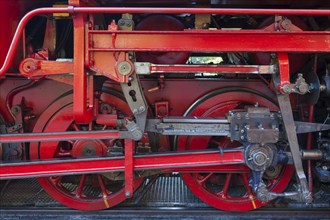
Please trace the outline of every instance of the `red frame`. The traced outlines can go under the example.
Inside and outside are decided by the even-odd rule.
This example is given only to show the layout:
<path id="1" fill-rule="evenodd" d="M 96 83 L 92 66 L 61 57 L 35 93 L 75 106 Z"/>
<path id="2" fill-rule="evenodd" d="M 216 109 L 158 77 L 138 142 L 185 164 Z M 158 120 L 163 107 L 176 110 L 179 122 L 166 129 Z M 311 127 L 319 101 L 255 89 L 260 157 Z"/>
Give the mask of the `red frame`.
<path id="1" fill-rule="evenodd" d="M 113 8 L 87 7 L 77 7 L 69 6 L 65 8 L 40 8 L 26 14 L 21 21 L 18 26 L 4 63 L 0 71 L 0 77 L 4 75 L 11 65 L 27 22 L 36 15 L 54 13 L 68 13 L 74 16 L 74 63 L 73 67 L 74 73 L 73 85 L 74 91 L 74 114 L 75 120 L 81 123 L 87 123 L 92 120 L 93 112 L 93 95 L 92 82 L 87 79 L 85 67 L 90 66 L 92 62 L 89 58 L 91 53 L 105 53 L 139 51 L 163 51 L 230 52 L 274 52 L 278 53 L 281 81 L 279 85 L 279 92 L 282 86 L 289 83 L 288 52 L 330 52 L 329 31 L 319 31 L 311 32 L 307 31 L 295 32 L 279 31 L 267 32 L 258 30 L 240 31 L 208 31 L 204 30 L 184 31 L 126 31 L 110 30 L 104 31 L 86 30 L 84 14 L 91 13 L 157 13 L 176 14 L 180 13 L 203 14 L 218 14 L 275 15 L 312 15 L 317 16 L 330 15 L 330 10 L 317 10 L 267 9 L 195 8 Z M 60 161 L 53 161 L 38 163 L 8 164 L 1 164 L 1 170 L 0 179 L 64 174 L 71 173 L 98 172 L 107 172 L 113 170 L 125 170 L 127 183 L 126 188 L 129 197 L 132 193 L 133 169 L 160 169 L 169 170 L 174 167 L 181 169 L 185 167 L 214 166 L 221 164 L 245 163 L 242 152 L 225 153 L 223 157 L 218 153 L 208 154 L 204 152 L 200 154 L 159 156 L 153 155 L 142 157 L 133 158 L 133 147 L 131 141 L 127 141 L 127 149 L 125 153 L 125 159 L 99 159 L 77 160 L 70 162 Z M 2 141 L 14 140 L 14 136 L 1 135 Z M 67 138 L 67 134 L 59 134 L 58 138 Z M 93 40 L 94 44 L 87 43 L 85 38 Z M 128 79 L 118 79 L 118 82 L 124 82 Z M 83 56 L 88 50 L 88 58 Z M 89 138 L 88 133 L 82 138 Z M 28 139 L 20 139 L 20 141 L 28 141 Z M 178 70 L 173 67 L 173 71 Z"/>

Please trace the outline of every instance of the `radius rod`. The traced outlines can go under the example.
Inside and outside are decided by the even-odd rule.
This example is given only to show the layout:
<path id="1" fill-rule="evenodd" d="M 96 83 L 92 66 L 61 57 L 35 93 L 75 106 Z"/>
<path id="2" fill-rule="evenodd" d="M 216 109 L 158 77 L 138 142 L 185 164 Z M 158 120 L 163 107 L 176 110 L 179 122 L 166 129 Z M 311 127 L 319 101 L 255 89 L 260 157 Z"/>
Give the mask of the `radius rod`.
<path id="1" fill-rule="evenodd" d="M 227 119 L 223 118 L 200 118 L 178 117 L 167 117 L 162 119 L 147 119 L 146 126 L 146 132 L 153 132 L 165 135 L 179 135 L 196 136 L 194 135 L 207 136 L 213 135 L 216 136 L 227 136 L 230 134 L 229 123 Z M 131 132 L 119 130 L 101 130 L 97 131 L 78 131 L 56 132 L 28 133 L 0 134 L 0 143 L 30 142 L 60 141 L 71 140 L 93 140 L 100 139 L 98 140 L 111 139 L 134 139 Z M 330 125 L 295 121 L 296 133 L 306 133 L 326 130 L 330 130 Z"/>

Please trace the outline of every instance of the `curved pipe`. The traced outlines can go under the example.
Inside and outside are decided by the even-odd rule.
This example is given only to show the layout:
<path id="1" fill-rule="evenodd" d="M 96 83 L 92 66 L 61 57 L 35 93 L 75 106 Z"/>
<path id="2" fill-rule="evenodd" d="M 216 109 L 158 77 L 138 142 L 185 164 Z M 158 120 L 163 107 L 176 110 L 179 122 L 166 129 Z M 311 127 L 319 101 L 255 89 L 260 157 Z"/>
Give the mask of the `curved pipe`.
<path id="1" fill-rule="evenodd" d="M 17 28 L 10 46 L 6 57 L 3 65 L 0 70 L 0 77 L 2 77 L 10 67 L 24 29 L 29 20 L 33 17 L 41 14 L 60 13 L 67 13 L 71 14 L 76 13 L 129 13 L 136 14 L 134 13 L 169 14 L 214 14 L 224 14 L 228 15 L 232 14 L 251 15 L 305 15 L 326 16 L 330 16 L 330 10 L 320 10 L 298 9 L 245 9 L 223 8 L 155 8 L 147 7 L 141 8 L 127 7 L 77 7 L 69 6 L 62 8 L 41 8 L 31 11 L 24 16 L 21 20 Z"/>
<path id="2" fill-rule="evenodd" d="M 23 17 L 19 23 L 13 38 L 4 62 L 3 65 L 0 70 L 0 77 L 2 77 L 6 72 L 9 68 L 15 55 L 16 50 L 23 33 L 23 31 L 25 27 L 29 20 L 35 16 L 42 14 L 57 13 L 67 13 L 70 11 L 68 6 L 68 8 L 40 8 L 29 12 Z"/>

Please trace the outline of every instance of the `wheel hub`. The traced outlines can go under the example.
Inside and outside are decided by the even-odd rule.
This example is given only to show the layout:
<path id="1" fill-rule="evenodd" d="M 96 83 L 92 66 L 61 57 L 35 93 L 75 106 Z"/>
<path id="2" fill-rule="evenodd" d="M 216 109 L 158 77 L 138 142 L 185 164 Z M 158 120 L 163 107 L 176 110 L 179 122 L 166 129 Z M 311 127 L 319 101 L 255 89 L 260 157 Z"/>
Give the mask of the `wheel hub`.
<path id="1" fill-rule="evenodd" d="M 247 211 L 255 209 L 265 204 L 256 195 L 250 185 L 249 180 L 251 177 L 251 173 L 245 171 L 234 165 L 232 165 L 231 169 L 227 172 L 195 173 L 182 173 L 181 176 L 191 191 L 200 199 L 206 203 L 218 209 L 239 212 Z M 224 89 L 212 92 L 202 97 L 193 104 L 187 111 L 184 116 L 197 117 L 215 117 L 213 118 L 223 117 L 229 112 L 233 110 L 241 110 L 247 106 L 251 106 L 258 102 L 260 106 L 269 108 L 271 112 L 279 110 L 275 104 L 253 91 L 247 90 L 240 88 L 232 88 L 230 89 Z M 276 160 L 277 155 L 271 147 L 261 147 L 261 144 L 250 144 L 245 156 L 246 161 L 258 169 L 266 169 L 266 174 L 261 177 L 265 183 L 268 191 L 279 193 L 285 189 L 291 178 L 293 173 L 293 167 L 289 165 L 276 165 L 271 163 Z M 242 144 L 236 141 L 232 142 L 229 138 L 216 136 L 210 137 L 197 137 L 179 136 L 177 142 L 178 150 L 197 150 L 215 148 L 230 148 L 242 146 Z M 264 144 L 268 146 L 273 144 Z M 273 171 L 270 170 L 274 167 Z"/>
<path id="2" fill-rule="evenodd" d="M 252 170 L 257 171 L 264 171 L 274 163 L 277 162 L 276 159 L 276 155 L 277 151 L 275 146 L 273 144 L 269 144 L 262 146 L 259 144 L 251 144 L 253 145 L 248 145 L 245 150 L 245 158 L 247 166 Z"/>
<path id="3" fill-rule="evenodd" d="M 78 158 L 84 157 L 88 157 L 105 156 L 106 154 L 106 146 L 102 141 L 98 140 L 79 140 L 81 141 L 76 141 L 73 145 L 72 152 L 72 156 Z"/>
<path id="4" fill-rule="evenodd" d="M 102 174 L 85 174 L 81 175 L 55 176 L 42 178 L 38 178 L 38 182 L 48 194 L 61 203 L 72 208 L 82 210 L 98 210 L 105 209 L 118 204 L 126 199 L 125 194 L 125 182 L 120 179 L 108 179 Z M 33 142 L 30 146 L 30 159 L 37 159 L 64 158 L 73 157 L 94 157 L 107 156 L 107 146 L 112 146 L 115 140 L 87 140 L 73 141 L 72 140 L 57 142 Z M 47 108 L 43 114 L 39 118 L 34 128 L 34 132 L 43 132 L 95 130 L 101 129 L 104 127 L 94 123 L 87 125 L 76 124 L 72 115 L 73 110 L 72 101 L 72 95 L 66 95 L 57 100 Z M 100 100 L 107 104 L 109 111 L 113 105 L 119 114 L 125 115 L 129 115 L 130 111 L 126 102 L 122 99 L 115 95 L 113 91 L 109 89 L 108 93 L 101 93 Z M 135 178 L 133 182 L 134 191 L 142 184 L 144 178 Z M 104 110 L 102 106 L 101 110 Z"/>

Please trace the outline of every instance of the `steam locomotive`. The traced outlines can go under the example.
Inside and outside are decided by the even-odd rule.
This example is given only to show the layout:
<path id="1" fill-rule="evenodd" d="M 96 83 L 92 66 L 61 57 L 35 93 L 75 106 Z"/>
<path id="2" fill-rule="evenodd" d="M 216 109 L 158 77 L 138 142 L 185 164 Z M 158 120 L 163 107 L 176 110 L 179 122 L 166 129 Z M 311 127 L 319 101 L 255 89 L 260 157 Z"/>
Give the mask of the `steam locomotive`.
<path id="1" fill-rule="evenodd" d="M 0 180 L 36 177 L 46 193 L 61 203 L 74 209 L 91 210 L 107 209 L 133 196 L 134 192 L 147 181 L 165 173 L 179 173 L 189 188 L 199 199 L 220 210 L 240 212 L 256 209 L 280 197 L 309 204 L 313 202 L 313 189 L 322 183 L 329 188 L 330 176 L 330 98 L 330 3 L 326 1 L 300 1 L 186 0 L 167 1 L 95 0 L 42 1 L 4 0 L 0 2 L 0 40 Z M 296 189 L 286 190 L 291 181 L 295 182 Z"/>

